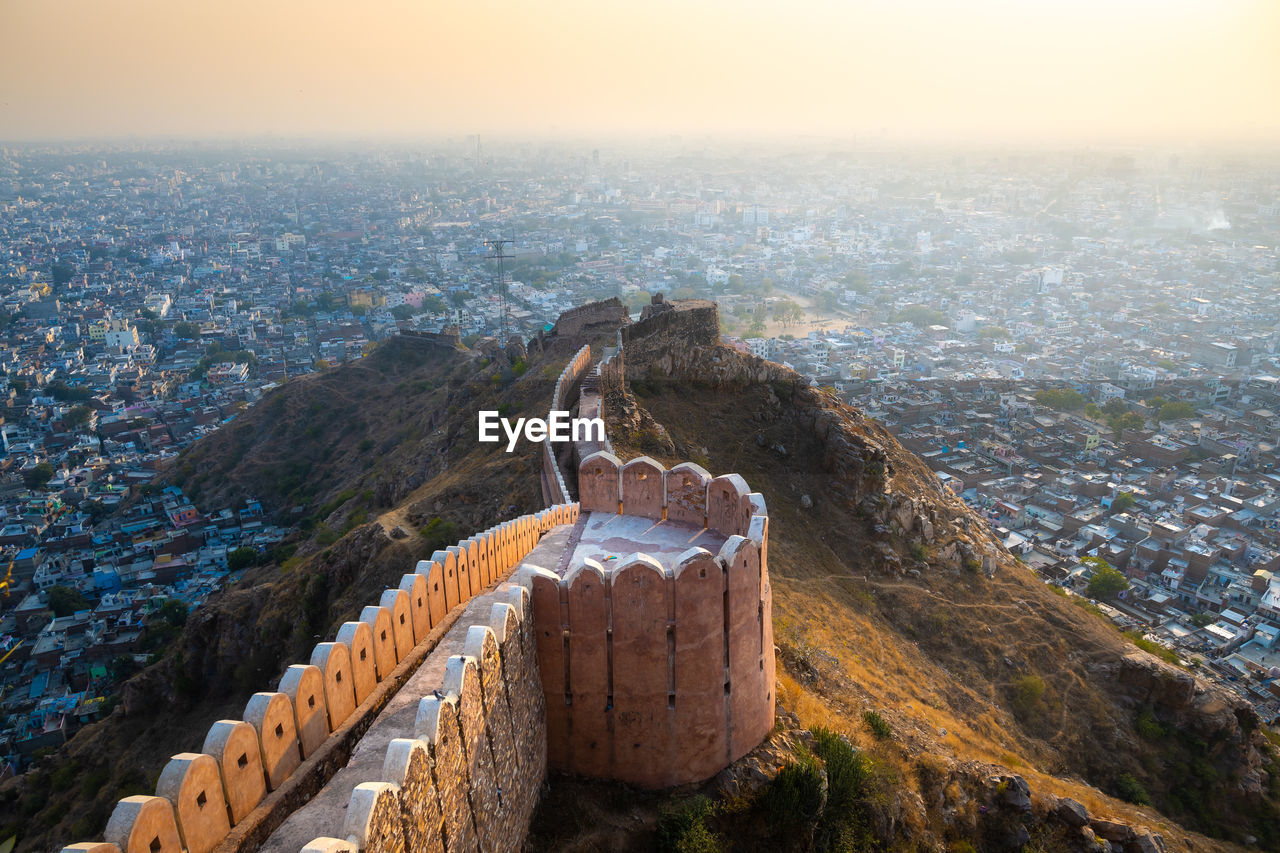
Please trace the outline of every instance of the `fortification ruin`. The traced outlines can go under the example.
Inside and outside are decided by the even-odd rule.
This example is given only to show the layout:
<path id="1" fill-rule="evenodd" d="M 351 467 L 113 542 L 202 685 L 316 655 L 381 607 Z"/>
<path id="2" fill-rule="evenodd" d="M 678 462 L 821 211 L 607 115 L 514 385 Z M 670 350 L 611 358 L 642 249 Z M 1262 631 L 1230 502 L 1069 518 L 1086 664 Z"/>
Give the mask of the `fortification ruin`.
<path id="1" fill-rule="evenodd" d="M 606 442 L 574 447 L 579 501 L 573 501 L 565 471 L 548 443 L 539 475 L 548 508 L 500 524 L 431 555 L 300 663 L 288 667 L 272 690 L 251 696 L 240 719 L 217 721 L 198 752 L 178 754 L 162 771 L 155 795 L 121 799 L 101 840 L 63 848 L 82 853 L 229 853 L 233 851 L 515 851 L 523 842 L 548 769 L 660 788 L 708 778 L 758 745 L 773 727 L 775 670 L 767 557 L 768 518 L 763 498 L 735 474 L 713 476 L 692 462 L 668 468 L 645 456 L 622 463 Z M 595 365 L 586 345 L 572 357 L 556 382 L 551 407 L 563 409 L 572 387 L 582 384 L 580 406 L 601 413 L 600 382 L 618 378 L 624 348 L 640 338 L 631 331 Z M 665 330 L 675 312 L 663 312 L 648 322 Z"/>

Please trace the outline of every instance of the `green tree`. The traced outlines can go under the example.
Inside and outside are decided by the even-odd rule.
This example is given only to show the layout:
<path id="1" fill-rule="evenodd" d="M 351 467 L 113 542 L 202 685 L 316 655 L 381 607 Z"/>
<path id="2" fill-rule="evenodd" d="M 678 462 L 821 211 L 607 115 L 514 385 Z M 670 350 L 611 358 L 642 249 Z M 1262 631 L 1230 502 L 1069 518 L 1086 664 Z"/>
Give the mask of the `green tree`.
<path id="1" fill-rule="evenodd" d="M 942 325 L 945 319 L 941 311 L 917 304 L 908 306 L 900 311 L 895 318 L 895 322 L 908 322 L 920 329 L 932 325 Z"/>
<path id="2" fill-rule="evenodd" d="M 1119 416 L 1129 411 L 1129 407 L 1121 398 L 1111 398 L 1101 407 L 1104 414 L 1110 416 Z"/>
<path id="3" fill-rule="evenodd" d="M 410 319 L 414 316 L 415 310 L 411 305 L 405 304 L 401 304 L 390 309 L 390 312 L 395 319 L 401 321 L 406 321 Z"/>
<path id="4" fill-rule="evenodd" d="M 89 423 L 92 417 L 93 409 L 86 405 L 79 405 L 72 408 L 63 418 L 63 423 L 68 429 L 75 430 L 83 427 Z"/>
<path id="5" fill-rule="evenodd" d="M 1126 511 L 1134 506 L 1137 502 L 1131 492 L 1121 492 L 1111 501 L 1111 507 L 1112 511 L 1118 513 Z"/>
<path id="6" fill-rule="evenodd" d="M 849 271 L 841 278 L 847 289 L 862 294 L 867 293 L 870 287 L 869 281 L 865 273 L 858 271 Z"/>
<path id="7" fill-rule="evenodd" d="M 198 340 L 201 335 L 201 330 L 199 325 L 195 323 L 183 321 L 175 324 L 173 328 L 173 333 L 177 338 L 185 340 Z"/>
<path id="8" fill-rule="evenodd" d="M 1195 413 L 1194 407 L 1189 403 L 1185 401 L 1172 401 L 1162 404 L 1155 419 L 1159 422 L 1179 420 L 1192 417 Z"/>
<path id="9" fill-rule="evenodd" d="M 63 617 L 68 616 L 78 611 L 87 609 L 91 606 L 88 601 L 77 589 L 61 585 L 57 585 L 47 589 L 48 605 L 56 617 Z"/>
<path id="10" fill-rule="evenodd" d="M 24 484 L 30 489 L 41 489 L 51 480 L 54 474 L 54 470 L 48 462 L 40 462 L 31 469 L 24 473 Z"/>
<path id="11" fill-rule="evenodd" d="M 997 326 L 985 326 L 978 331 L 979 338 L 990 340 L 1005 340 L 1010 338 L 1011 336 L 1007 329 Z"/>
<path id="12" fill-rule="evenodd" d="M 795 322 L 799 321 L 803 315 L 802 309 L 794 300 L 784 299 L 775 303 L 773 309 L 774 317 L 786 328 Z"/>
<path id="13" fill-rule="evenodd" d="M 229 552 L 227 556 L 227 565 L 229 570 L 233 572 L 240 571 L 249 567 L 255 563 L 258 557 L 257 551 L 249 547 L 240 547 Z"/>
<path id="14" fill-rule="evenodd" d="M 54 263 L 51 270 L 53 285 L 55 288 L 67 284 L 75 274 L 76 271 L 73 265 L 62 263 Z"/>
<path id="15" fill-rule="evenodd" d="M 1085 408 L 1085 413 L 1086 417 L 1092 420 L 1098 420 L 1102 418 L 1103 414 L 1101 410 L 1096 404 L 1089 402 Z"/>
<path id="16" fill-rule="evenodd" d="M 1092 569 L 1092 575 L 1088 583 L 1087 592 L 1090 597 L 1098 599 L 1110 598 L 1122 591 L 1129 588 L 1129 583 L 1126 577 L 1102 558 L 1089 556 L 1082 558 L 1081 562 Z"/>
<path id="17" fill-rule="evenodd" d="M 1077 411 L 1085 408 L 1086 398 L 1078 392 L 1072 389 L 1044 389 L 1036 393 L 1035 399 L 1039 404 L 1058 411 Z"/>
<path id="18" fill-rule="evenodd" d="M 1121 439 L 1125 431 L 1132 431 L 1141 430 L 1145 425 L 1145 419 L 1139 414 L 1135 412 L 1127 412 L 1122 414 L 1108 417 L 1108 424 L 1115 435 L 1117 441 Z"/>

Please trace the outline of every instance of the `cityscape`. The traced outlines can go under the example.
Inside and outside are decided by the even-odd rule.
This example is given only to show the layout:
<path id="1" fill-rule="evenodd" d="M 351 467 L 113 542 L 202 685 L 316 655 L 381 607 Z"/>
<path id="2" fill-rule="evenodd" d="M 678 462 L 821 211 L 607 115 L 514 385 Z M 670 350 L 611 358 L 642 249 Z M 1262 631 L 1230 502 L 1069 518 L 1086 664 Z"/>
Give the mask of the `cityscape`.
<path id="1" fill-rule="evenodd" d="M 1280 716 L 1280 476 L 1276 472 L 1280 417 L 1280 165 L 1248 169 L 1235 160 L 1155 153 L 897 155 L 878 150 L 798 151 L 779 159 L 678 148 L 663 155 L 491 145 L 470 139 L 430 152 L 131 150 L 6 149 L 0 162 L 5 387 L 2 543 L 9 572 L 3 630 L 7 772 L 111 708 L 113 686 L 143 665 L 187 613 L 290 535 L 264 518 L 261 505 L 210 506 L 175 486 L 152 486 L 184 447 L 226 424 L 280 383 L 363 357 L 373 343 L 401 333 L 452 333 L 471 345 L 484 338 L 537 336 L 573 305 L 614 297 L 635 312 L 658 295 L 715 299 L 727 343 L 797 370 L 886 425 L 989 522 L 1007 548 L 1050 582 L 1087 596 L 1095 557 L 1122 571 L 1131 589 L 1105 606 L 1112 617 L 1247 696 L 1265 720 Z M 501 285 L 488 239 L 512 239 Z"/>

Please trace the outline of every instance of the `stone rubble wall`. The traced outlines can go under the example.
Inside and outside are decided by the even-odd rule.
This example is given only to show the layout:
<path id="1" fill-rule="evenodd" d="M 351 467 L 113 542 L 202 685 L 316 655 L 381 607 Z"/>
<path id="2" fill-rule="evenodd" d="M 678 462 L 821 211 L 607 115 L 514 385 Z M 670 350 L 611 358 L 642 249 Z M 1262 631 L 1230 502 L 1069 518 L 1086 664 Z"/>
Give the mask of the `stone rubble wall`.
<path id="1" fill-rule="evenodd" d="M 553 769 L 656 788 L 706 780 L 758 745 L 773 728 L 775 668 L 767 558 L 768 518 L 764 501 L 737 473 L 713 477 L 694 463 L 684 463 L 669 470 L 645 456 L 623 464 L 609 452 L 597 452 L 583 462 L 579 474 L 582 510 L 666 520 L 719 532 L 728 538 L 716 555 L 697 547 L 682 553 L 670 570 L 648 555 L 634 554 L 605 569 L 588 559 L 561 578 L 545 570 L 524 571 L 532 593 L 537 653 L 547 713 L 548 759 Z"/>
<path id="2" fill-rule="evenodd" d="M 555 456 L 553 444 L 549 440 L 544 442 L 542 477 L 543 496 L 548 505 L 566 504 L 571 502 L 568 486 Z M 551 410 L 566 410 L 565 397 L 569 389 L 582 377 L 591 361 L 590 345 L 584 345 L 577 352 L 558 377 L 552 396 Z"/>
<path id="3" fill-rule="evenodd" d="M 222 720 L 213 724 L 200 752 L 175 755 L 160 774 L 156 795 L 121 799 L 108 822 L 105 841 L 87 845 L 99 853 L 204 853 L 218 849 L 252 849 L 298 805 L 288 789 L 308 785 L 316 791 L 339 765 L 325 755 L 336 740 L 356 730 L 362 732 L 440 638 L 443 628 L 473 597 L 499 581 L 530 552 L 546 531 L 577 522 L 578 505 L 561 503 L 495 526 L 431 556 L 361 613 L 360 620 L 343 624 L 335 641 L 317 644 L 308 663 L 288 667 L 274 692 L 256 693 L 247 703 L 242 720 Z M 507 603 L 494 606 L 490 623 L 468 639 L 468 656 L 457 667 L 457 684 L 445 683 L 449 704 L 440 711 L 440 732 L 456 731 L 457 746 L 465 760 L 456 779 L 431 776 L 442 745 L 425 736 L 422 756 L 410 749 L 393 780 L 370 780 L 378 790 L 360 788 L 348 813 L 364 815 L 365 825 L 347 824 L 360 849 L 447 849 L 406 845 L 405 838 L 462 837 L 461 829 L 445 820 L 437 827 L 433 814 L 445 815 L 443 794 L 462 790 L 467 806 L 459 812 L 500 849 L 515 849 L 524 835 L 545 771 L 545 740 L 528 592 L 516 587 Z M 422 799 L 430 789 L 443 792 L 435 807 Z"/>

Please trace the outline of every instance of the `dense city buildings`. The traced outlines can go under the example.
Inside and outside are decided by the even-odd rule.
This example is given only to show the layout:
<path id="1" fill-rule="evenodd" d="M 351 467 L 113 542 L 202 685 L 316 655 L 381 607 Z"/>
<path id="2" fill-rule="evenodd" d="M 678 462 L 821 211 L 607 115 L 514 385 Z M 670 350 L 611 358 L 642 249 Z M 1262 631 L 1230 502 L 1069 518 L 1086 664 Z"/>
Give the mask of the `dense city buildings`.
<path id="1" fill-rule="evenodd" d="M 656 294 L 716 299 L 726 340 L 826 385 L 883 423 L 996 528 L 1008 548 L 1051 582 L 1085 595 L 1103 560 L 1123 573 L 1130 587 L 1104 605 L 1113 618 L 1246 694 L 1268 721 L 1280 714 L 1280 472 L 1280 164 L 1154 152 L 891 154 L 859 147 L 768 155 L 674 144 L 664 153 L 489 144 L 480 150 L 462 141 L 429 149 L 20 148 L 0 151 L 0 391 L 6 403 L 0 427 L 0 542 L 8 568 L 0 649 L 7 727 L 0 750 L 14 765 L 101 713 L 115 682 L 141 666 L 194 606 L 288 536 L 255 502 L 223 508 L 154 481 L 184 447 L 230 421 L 279 383 L 361 357 L 373 343 L 399 333 L 446 333 L 469 345 L 507 333 L 529 339 L 574 305 L 615 296 L 636 312 Z M 492 241 L 512 239 L 499 283 Z"/>

